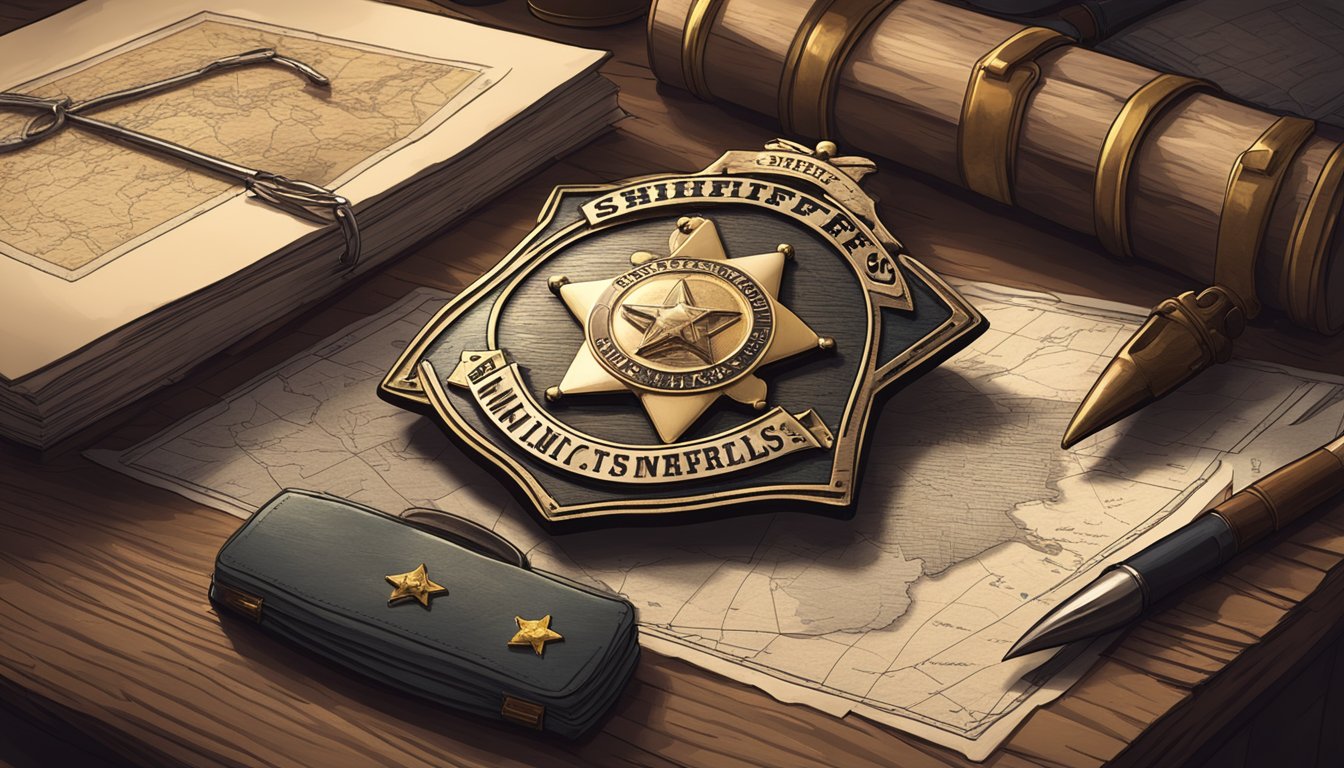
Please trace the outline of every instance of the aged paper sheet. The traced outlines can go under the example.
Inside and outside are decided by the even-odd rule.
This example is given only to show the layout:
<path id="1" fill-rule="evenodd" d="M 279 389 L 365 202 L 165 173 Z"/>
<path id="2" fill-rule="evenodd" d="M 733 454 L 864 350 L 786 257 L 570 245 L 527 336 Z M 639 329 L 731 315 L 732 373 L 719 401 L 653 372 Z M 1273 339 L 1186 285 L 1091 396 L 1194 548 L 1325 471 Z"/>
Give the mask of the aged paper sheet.
<path id="1" fill-rule="evenodd" d="M 1328 377 L 1240 361 L 1218 368 L 1138 417 L 1065 452 L 1057 444 L 1073 408 L 1104 363 L 1142 319 L 1133 308 L 965 283 L 957 286 L 990 319 L 991 329 L 970 348 L 889 400 L 878 424 L 858 508 L 850 521 L 793 513 L 754 515 L 684 526 L 631 528 L 547 536 L 501 485 L 448 442 L 434 422 L 380 402 L 374 388 L 405 344 L 445 299 L 423 290 L 238 389 L 223 402 L 122 453 L 91 451 L 96 461 L 243 517 L 285 486 L 330 492 L 392 512 L 416 505 L 435 506 L 489 525 L 527 552 L 534 565 L 625 596 L 638 608 L 643 645 L 790 700 L 839 715 L 851 712 L 983 760 L 1037 706 L 1058 696 L 1084 673 L 1105 643 L 1001 663 L 998 659 L 1025 629 L 1104 566 L 1178 526 L 1237 486 L 1254 480 L 1340 432 L 1344 421 L 1344 385 Z"/>

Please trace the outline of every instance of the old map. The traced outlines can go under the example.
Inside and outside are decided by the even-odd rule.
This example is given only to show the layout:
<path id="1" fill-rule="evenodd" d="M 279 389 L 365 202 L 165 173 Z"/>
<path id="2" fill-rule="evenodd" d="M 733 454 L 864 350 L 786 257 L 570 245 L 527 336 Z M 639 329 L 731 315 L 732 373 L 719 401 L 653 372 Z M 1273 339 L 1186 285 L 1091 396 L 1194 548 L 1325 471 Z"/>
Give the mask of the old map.
<path id="1" fill-rule="evenodd" d="M 758 515 L 684 526 L 624 529 L 546 536 L 500 485 L 449 443 L 433 422 L 380 402 L 374 387 L 401 349 L 444 299 L 424 290 L 232 393 L 225 401 L 125 453 L 91 452 L 95 460 L 239 515 L 247 515 L 284 486 L 330 492 L 393 512 L 415 505 L 434 505 L 489 525 L 527 551 L 535 565 L 626 596 L 637 606 L 645 646 L 834 714 L 856 713 L 983 759 L 1037 705 L 1057 696 L 1085 670 L 1097 651 L 1074 648 L 1043 663 L 1041 655 L 999 664 L 1005 649 L 1050 606 L 1086 581 L 1106 558 L 1149 542 L 1211 503 L 1232 482 L 1246 484 L 1342 430 L 1344 387 L 1324 377 L 1239 362 L 1206 375 L 1139 418 L 1064 452 L 1057 445 L 1072 407 L 1140 318 L 1120 308 L 966 283 L 957 287 L 990 318 L 991 329 L 967 350 L 890 400 L 878 425 L 858 509 L 851 521 L 796 514 Z"/>
<path id="2" fill-rule="evenodd" d="M 446 118 L 448 105 L 480 76 L 480 69 L 204 13 L 156 35 L 36 82 L 10 89 L 46 97 L 67 96 L 79 100 L 193 70 L 217 58 L 267 46 L 306 63 L 332 79 L 331 91 L 310 87 L 292 71 L 273 65 L 232 70 L 185 87 L 98 111 L 97 117 L 245 165 L 320 184 L 333 186 Z M 242 191 L 236 184 L 186 165 L 113 143 L 72 126 L 50 139 L 0 156 L 0 253 L 67 280 L 77 280 L 176 223 Z M 0 135 L 14 136 L 32 114 L 0 114 Z"/>

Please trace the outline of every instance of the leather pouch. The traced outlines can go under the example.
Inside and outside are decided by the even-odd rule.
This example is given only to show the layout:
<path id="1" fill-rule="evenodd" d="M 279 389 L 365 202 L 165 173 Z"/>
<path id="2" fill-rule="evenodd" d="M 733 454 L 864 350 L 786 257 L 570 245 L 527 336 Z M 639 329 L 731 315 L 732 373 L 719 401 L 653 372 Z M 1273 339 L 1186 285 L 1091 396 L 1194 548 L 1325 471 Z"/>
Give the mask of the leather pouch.
<path id="1" fill-rule="evenodd" d="M 617 698 L 635 668 L 639 654 L 633 607 L 627 602 L 530 568 L 524 555 L 494 532 L 438 510 L 409 509 L 400 519 L 337 497 L 287 489 L 265 504 L 225 544 L 218 554 L 209 596 L 216 605 L 249 618 L 264 629 L 371 678 L 455 708 L 575 738 L 594 726 Z M 423 563 L 426 582 L 415 575 Z"/>

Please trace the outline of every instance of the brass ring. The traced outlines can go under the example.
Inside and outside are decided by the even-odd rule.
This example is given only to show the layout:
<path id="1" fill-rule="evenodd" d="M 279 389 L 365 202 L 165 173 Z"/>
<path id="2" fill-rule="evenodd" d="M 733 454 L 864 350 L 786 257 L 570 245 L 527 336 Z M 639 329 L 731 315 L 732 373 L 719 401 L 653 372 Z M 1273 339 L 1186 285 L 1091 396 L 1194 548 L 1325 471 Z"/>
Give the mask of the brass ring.
<path id="1" fill-rule="evenodd" d="M 1040 79 L 1040 69 L 1034 58 L 1049 50 L 1073 42 L 1071 38 L 1047 27 L 1027 27 L 1009 37 L 982 57 L 971 70 L 958 129 L 958 164 L 963 184 L 970 190 L 1009 205 L 1013 204 L 1014 166 L 1028 96 Z"/>
<path id="2" fill-rule="evenodd" d="M 1094 225 L 1096 234 L 1106 249 L 1117 256 L 1132 257 L 1126 210 L 1126 197 L 1130 169 L 1146 132 L 1165 107 L 1182 95 L 1197 89 L 1214 90 L 1210 83 L 1187 77 L 1168 74 L 1159 74 L 1132 94 L 1111 124 L 1099 155 L 1094 190 Z"/>
<path id="3" fill-rule="evenodd" d="M 1315 131 L 1315 121 L 1295 116 L 1283 116 L 1268 127 L 1249 149 L 1239 155 L 1232 168 L 1221 211 L 1215 255 L 1214 282 L 1228 290 L 1250 320 L 1258 315 L 1261 309 L 1256 289 L 1256 265 L 1269 219 L 1284 178 L 1293 158 Z"/>
<path id="4" fill-rule="evenodd" d="M 1290 242 L 1287 266 L 1287 310 L 1294 321 L 1301 325 L 1313 328 L 1322 333 L 1332 333 L 1339 329 L 1330 327 L 1325 298 L 1324 273 L 1327 250 L 1344 202 L 1344 144 L 1336 147 L 1323 166 L 1306 205 L 1296 220 Z"/>
<path id="5" fill-rule="evenodd" d="M 779 115 L 786 132 L 824 139 L 834 138 L 833 104 L 840 73 L 853 47 L 877 18 L 897 0 L 825 0 L 814 5 L 797 31 L 787 54 L 779 91 Z"/>
<path id="6" fill-rule="evenodd" d="M 706 79 L 704 69 L 704 60 L 710 36 L 710 31 L 723 5 L 723 0 L 692 0 L 688 9 L 682 37 L 682 72 L 686 88 L 696 95 L 707 100 L 713 98 Z M 650 11 L 650 26 L 654 14 Z"/>

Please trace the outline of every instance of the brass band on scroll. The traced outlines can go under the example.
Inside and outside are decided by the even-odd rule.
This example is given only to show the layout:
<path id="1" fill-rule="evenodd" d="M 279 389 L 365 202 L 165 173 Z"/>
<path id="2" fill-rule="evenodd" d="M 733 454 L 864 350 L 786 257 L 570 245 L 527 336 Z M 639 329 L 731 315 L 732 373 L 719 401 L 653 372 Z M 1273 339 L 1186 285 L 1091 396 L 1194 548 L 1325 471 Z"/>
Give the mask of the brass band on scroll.
<path id="1" fill-rule="evenodd" d="M 1286 295 L 1283 303 L 1294 322 L 1322 333 L 1334 333 L 1340 330 L 1331 320 L 1325 300 L 1327 250 L 1338 223 L 1344 199 L 1344 145 L 1338 145 L 1325 162 L 1307 204 L 1294 225 L 1289 257 L 1284 263 L 1284 278 L 1282 282 Z"/>
<path id="2" fill-rule="evenodd" d="M 1314 122 L 1305 118 L 1284 116 L 1271 125 L 1237 160 L 1231 172 L 1221 213 L 1216 253 L 1214 282 L 1230 291 L 1245 308 L 1248 318 L 1256 316 L 1261 308 L 1255 285 L 1255 267 L 1273 207 L 1292 159 L 1316 130 Z"/>
<path id="3" fill-rule="evenodd" d="M 1211 84 L 1191 78 L 1167 74 L 1160 74 L 1134 92 L 1113 121 L 1100 152 L 1094 187 L 1094 216 L 1096 236 L 1109 253 L 1126 258 L 1134 257 L 1130 239 L 1127 214 L 1128 185 L 1134 160 L 1148 130 L 1167 107 L 1185 95 L 1198 90 L 1213 90 Z"/>
<path id="4" fill-rule="evenodd" d="M 840 73 L 855 45 L 871 26 L 896 0 L 830 0 L 814 5 L 792 42 L 787 56 L 779 94 L 779 114 L 785 130 L 800 135 L 814 135 L 824 139 L 833 139 L 836 133 L 833 117 L 833 106 Z"/>
<path id="5" fill-rule="evenodd" d="M 723 0 L 692 0 L 688 10 L 682 37 L 681 59 L 683 78 L 687 88 L 703 99 L 712 99 L 713 95 L 708 88 L 704 73 L 704 58 L 708 43 L 710 30 L 723 4 Z M 650 38 L 656 15 L 652 10 L 649 15 Z"/>
<path id="6" fill-rule="evenodd" d="M 1005 204 L 1013 204 L 1013 175 L 1015 158 L 1028 97 L 1040 78 L 1041 71 L 1035 60 L 1040 54 L 1075 41 L 1058 32 L 1040 27 L 1028 27 L 1011 36 L 980 59 L 972 69 L 962 109 L 958 138 L 958 162 L 962 180 L 967 188 Z"/>

